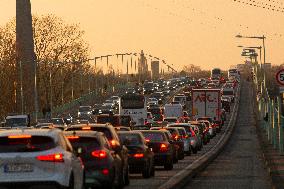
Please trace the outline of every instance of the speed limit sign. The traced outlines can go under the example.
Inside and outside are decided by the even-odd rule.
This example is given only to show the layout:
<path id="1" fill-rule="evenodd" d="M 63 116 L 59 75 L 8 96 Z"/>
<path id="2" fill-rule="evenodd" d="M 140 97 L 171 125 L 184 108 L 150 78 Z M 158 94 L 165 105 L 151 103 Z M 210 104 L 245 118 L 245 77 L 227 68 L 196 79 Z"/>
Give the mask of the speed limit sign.
<path id="1" fill-rule="evenodd" d="M 276 75 L 276 80 L 280 86 L 281 85 L 284 86 L 284 69 L 282 69 L 278 71 Z"/>

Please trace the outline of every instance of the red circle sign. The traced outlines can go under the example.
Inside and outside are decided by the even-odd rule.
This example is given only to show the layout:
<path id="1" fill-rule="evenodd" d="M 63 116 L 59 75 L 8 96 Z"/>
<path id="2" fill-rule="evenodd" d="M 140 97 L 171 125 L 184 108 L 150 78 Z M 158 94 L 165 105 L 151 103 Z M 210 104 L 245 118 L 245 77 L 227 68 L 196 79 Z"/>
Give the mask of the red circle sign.
<path id="1" fill-rule="evenodd" d="M 279 70 L 276 74 L 276 80 L 280 86 L 281 85 L 284 86 L 284 69 Z"/>

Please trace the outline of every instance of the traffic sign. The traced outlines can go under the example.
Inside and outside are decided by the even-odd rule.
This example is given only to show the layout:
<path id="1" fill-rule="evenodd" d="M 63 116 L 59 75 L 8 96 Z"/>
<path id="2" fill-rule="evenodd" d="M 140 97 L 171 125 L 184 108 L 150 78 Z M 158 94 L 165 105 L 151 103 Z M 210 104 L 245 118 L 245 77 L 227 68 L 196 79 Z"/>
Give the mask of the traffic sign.
<path id="1" fill-rule="evenodd" d="M 284 69 L 282 69 L 278 71 L 276 75 L 276 80 L 278 84 L 284 86 Z"/>

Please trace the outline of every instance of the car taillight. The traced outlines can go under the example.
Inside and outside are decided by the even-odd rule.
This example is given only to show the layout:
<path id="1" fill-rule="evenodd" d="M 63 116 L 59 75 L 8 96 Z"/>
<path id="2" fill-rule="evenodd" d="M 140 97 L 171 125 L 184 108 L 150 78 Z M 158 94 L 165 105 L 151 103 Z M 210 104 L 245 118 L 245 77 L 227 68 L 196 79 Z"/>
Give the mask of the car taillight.
<path id="1" fill-rule="evenodd" d="M 72 140 L 80 139 L 79 138 L 79 136 L 67 136 L 67 139 Z"/>
<path id="2" fill-rule="evenodd" d="M 107 153 L 103 150 L 98 150 L 94 151 L 91 153 L 93 157 L 100 158 L 98 159 L 103 159 L 107 157 Z"/>
<path id="3" fill-rule="evenodd" d="M 110 143 L 112 147 L 115 147 L 117 144 L 116 140 L 111 140 Z"/>
<path id="4" fill-rule="evenodd" d="M 177 135 L 173 135 L 173 139 L 176 140 L 180 139 L 179 138 L 179 136 Z"/>
<path id="5" fill-rule="evenodd" d="M 102 172 L 103 175 L 109 175 L 109 170 L 107 169 L 103 169 Z"/>
<path id="6" fill-rule="evenodd" d="M 190 138 L 188 137 L 190 136 L 186 135 L 182 137 L 185 139 Z"/>
<path id="7" fill-rule="evenodd" d="M 142 153 L 137 153 L 132 156 L 135 158 L 143 158 L 144 156 L 144 154 Z"/>
<path id="8" fill-rule="evenodd" d="M 31 135 L 9 135 L 8 138 L 11 139 L 24 139 L 31 138 Z"/>
<path id="9" fill-rule="evenodd" d="M 145 139 L 146 142 L 150 142 L 150 139 Z"/>
<path id="10" fill-rule="evenodd" d="M 195 137 L 195 132 L 193 131 L 191 131 L 191 136 L 194 137 Z"/>
<path id="11" fill-rule="evenodd" d="M 56 162 L 64 162 L 63 154 L 47 154 L 49 155 L 45 155 L 37 156 L 37 158 L 39 161 L 43 161 Z"/>
<path id="12" fill-rule="evenodd" d="M 168 146 L 165 144 L 161 144 L 160 147 L 160 152 L 166 152 L 168 150 Z"/>

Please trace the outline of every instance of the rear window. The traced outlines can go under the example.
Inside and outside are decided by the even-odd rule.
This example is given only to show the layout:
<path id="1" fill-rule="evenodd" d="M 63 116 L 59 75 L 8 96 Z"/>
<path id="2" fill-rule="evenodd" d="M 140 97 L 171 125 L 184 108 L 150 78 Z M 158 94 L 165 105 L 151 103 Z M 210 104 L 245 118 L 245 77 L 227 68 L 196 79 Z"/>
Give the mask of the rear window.
<path id="1" fill-rule="evenodd" d="M 142 133 L 144 136 L 146 140 L 155 141 L 153 142 L 158 142 L 165 141 L 164 135 L 161 133 L 156 132 L 154 133 L 155 132 L 151 133 L 150 132 L 144 133 L 142 131 Z"/>
<path id="2" fill-rule="evenodd" d="M 91 129 L 94 131 L 96 131 L 104 133 L 106 137 L 108 140 L 112 140 L 113 138 L 110 130 L 106 128 L 100 127 L 92 127 Z"/>
<path id="3" fill-rule="evenodd" d="M 178 130 L 180 134 L 180 135 L 185 136 L 186 134 L 185 130 L 181 129 L 178 129 Z"/>
<path id="4" fill-rule="evenodd" d="M 56 147 L 54 140 L 52 138 L 45 136 L 40 136 L 18 135 L 14 135 L 12 136 L 0 137 L 0 153 L 6 153 L 25 152 L 36 152 L 48 150 Z"/>
<path id="5" fill-rule="evenodd" d="M 67 136 L 68 139 L 72 145 L 73 149 L 84 148 L 86 152 L 87 151 L 90 149 L 92 149 L 100 147 L 100 143 L 99 142 L 96 138 L 92 137 L 80 137 L 78 138 L 74 137 L 72 138 Z"/>
<path id="6" fill-rule="evenodd" d="M 178 120 L 174 119 L 164 119 L 164 121 L 171 122 L 176 122 Z"/>
<path id="7" fill-rule="evenodd" d="M 130 145 L 128 146 L 135 145 L 139 145 L 143 144 L 142 140 L 140 136 L 136 134 L 119 134 L 119 137 L 122 143 L 125 144 Z"/>

